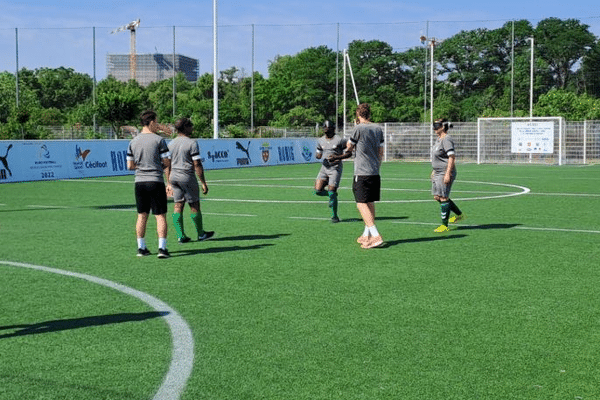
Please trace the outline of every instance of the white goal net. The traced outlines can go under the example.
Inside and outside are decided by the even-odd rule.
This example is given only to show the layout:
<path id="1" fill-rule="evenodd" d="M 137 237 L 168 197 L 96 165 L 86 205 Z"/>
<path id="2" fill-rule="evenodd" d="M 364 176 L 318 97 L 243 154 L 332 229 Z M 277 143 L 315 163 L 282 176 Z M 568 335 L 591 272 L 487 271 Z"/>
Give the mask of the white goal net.
<path id="1" fill-rule="evenodd" d="M 561 117 L 536 117 L 526 118 L 479 118 L 477 125 L 477 163 L 526 163 L 563 164 L 565 153 L 565 120 Z"/>

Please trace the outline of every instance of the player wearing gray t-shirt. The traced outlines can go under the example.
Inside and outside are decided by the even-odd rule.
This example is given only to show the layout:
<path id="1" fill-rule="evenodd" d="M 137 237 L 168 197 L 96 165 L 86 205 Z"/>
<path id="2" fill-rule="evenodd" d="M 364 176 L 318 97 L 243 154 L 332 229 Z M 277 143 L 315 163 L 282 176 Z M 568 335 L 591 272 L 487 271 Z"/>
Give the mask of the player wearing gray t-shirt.
<path id="1" fill-rule="evenodd" d="M 342 155 L 346 146 L 347 140 L 335 134 L 335 125 L 329 121 L 325 121 L 323 125 L 324 135 L 317 140 L 316 155 L 316 159 L 323 159 L 322 164 L 315 182 L 315 194 L 321 196 L 328 196 L 332 215 L 331 221 L 335 223 L 339 222 L 338 211 L 338 202 L 337 193 L 343 170 L 343 165 L 341 160 L 331 161 L 328 159 L 332 156 L 337 156 Z M 324 189 L 327 184 L 327 190 Z"/>
<path id="2" fill-rule="evenodd" d="M 431 182 L 432 180 L 432 194 L 435 200 L 440 203 L 442 224 L 433 231 L 437 233 L 449 232 L 448 222 L 456 222 L 464 218 L 464 215 L 456 205 L 450 198 L 451 187 L 456 177 L 455 154 L 454 140 L 448 133 L 448 129 L 453 126 L 445 119 L 439 119 L 434 122 L 433 127 L 437 137 L 431 151 L 432 165 Z M 456 214 L 453 218 L 449 217 L 451 211 Z"/>
<path id="3" fill-rule="evenodd" d="M 158 258 L 170 258 L 167 248 L 167 235 L 168 229 L 166 220 L 167 204 L 166 190 L 163 178 L 163 170 L 169 176 L 170 164 L 170 153 L 165 140 L 156 134 L 159 127 L 156 121 L 156 113 L 152 111 L 146 111 L 141 116 L 142 132 L 129 143 L 127 151 L 127 165 L 129 170 L 135 170 L 135 193 L 138 216 L 136 224 L 136 231 L 138 247 L 137 256 L 147 256 L 151 252 L 146 248 L 145 236 L 148 216 L 151 210 L 156 218 L 159 247 L 158 252 Z"/>
<path id="4" fill-rule="evenodd" d="M 347 149 L 343 156 L 337 156 L 336 159 L 348 158 L 355 149 L 353 191 L 357 207 L 365 224 L 364 232 L 357 240 L 361 247 L 367 249 L 382 246 L 384 242 L 375 225 L 375 202 L 380 200 L 381 181 L 379 173 L 383 155 L 384 134 L 381 128 L 370 121 L 371 115 L 370 104 L 363 103 L 358 106 L 356 113 L 358 124 L 355 128 L 347 144 Z"/>
<path id="5" fill-rule="evenodd" d="M 355 149 L 354 172 L 354 176 L 378 176 L 380 167 L 381 160 L 380 151 L 384 143 L 383 131 L 379 125 L 368 122 L 366 123 L 361 123 L 355 127 L 349 140 L 353 145 Z"/>
<path id="6" fill-rule="evenodd" d="M 173 194 L 174 204 L 173 220 L 179 243 L 188 243 L 191 239 L 184 234 L 183 211 L 185 203 L 189 204 L 191 212 L 190 216 L 197 232 L 199 242 L 214 236 L 214 231 L 204 231 L 202 217 L 200 209 L 200 195 L 196 174 L 200 180 L 202 185 L 203 194 L 208 194 L 208 187 L 205 178 L 198 144 L 196 140 L 189 137 L 193 130 L 193 123 L 187 118 L 182 118 L 176 122 L 175 126 L 179 135 L 169 143 L 172 162 L 171 171 L 168 177 L 169 184 L 168 189 Z"/>

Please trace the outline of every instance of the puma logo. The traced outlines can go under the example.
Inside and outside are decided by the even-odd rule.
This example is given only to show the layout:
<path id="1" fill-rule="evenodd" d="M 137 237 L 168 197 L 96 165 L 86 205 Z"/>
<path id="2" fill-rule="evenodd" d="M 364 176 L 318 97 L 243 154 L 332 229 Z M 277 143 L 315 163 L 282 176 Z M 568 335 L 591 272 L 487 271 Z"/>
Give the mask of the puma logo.
<path id="1" fill-rule="evenodd" d="M 243 152 L 247 155 L 248 160 L 251 162 L 251 159 L 249 154 L 250 140 L 248 143 L 247 148 L 244 148 L 244 147 L 241 143 L 236 141 L 236 148 Z"/>
<path id="2" fill-rule="evenodd" d="M 9 167 L 8 161 L 7 158 L 9 152 L 13 145 L 11 144 L 10 143 L 6 150 L 6 152 L 4 156 L 0 156 L 0 160 L 4 166 L 4 168 L 8 171 L 10 176 L 12 176 L 12 173 Z"/>

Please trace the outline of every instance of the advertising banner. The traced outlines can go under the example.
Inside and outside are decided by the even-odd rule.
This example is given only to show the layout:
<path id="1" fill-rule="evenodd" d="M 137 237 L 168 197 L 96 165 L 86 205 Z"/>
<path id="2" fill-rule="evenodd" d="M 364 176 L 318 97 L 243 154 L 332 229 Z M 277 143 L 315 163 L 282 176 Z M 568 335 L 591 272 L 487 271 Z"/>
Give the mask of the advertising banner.
<path id="1" fill-rule="evenodd" d="M 34 140 L 30 141 L 0 141 L 0 183 L 81 178 L 130 175 L 134 172 L 127 170 L 126 155 L 129 140 L 83 140 L 47 141 Z M 198 139 L 204 169 L 215 169 L 294 164 L 316 162 L 315 156 L 316 138 L 298 139 Z"/>
<path id="2" fill-rule="evenodd" d="M 554 151 L 554 122 L 549 121 L 539 122 L 530 122 L 512 122 L 511 127 L 511 153 L 552 154 Z"/>

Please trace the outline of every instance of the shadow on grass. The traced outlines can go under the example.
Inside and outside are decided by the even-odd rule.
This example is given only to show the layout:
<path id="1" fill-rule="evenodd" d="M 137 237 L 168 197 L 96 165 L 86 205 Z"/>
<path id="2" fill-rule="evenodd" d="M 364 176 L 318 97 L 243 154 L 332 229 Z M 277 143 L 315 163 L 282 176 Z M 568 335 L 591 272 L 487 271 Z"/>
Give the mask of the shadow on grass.
<path id="1" fill-rule="evenodd" d="M 204 254 L 212 254 L 228 252 L 237 251 L 257 250 L 266 247 L 273 246 L 273 244 L 256 244 L 258 245 L 246 246 L 236 246 L 218 247 L 199 249 L 191 249 L 173 250 L 172 245 L 170 251 L 171 258 L 177 257 L 190 256 Z"/>
<path id="2" fill-rule="evenodd" d="M 391 221 L 408 219 L 408 217 L 407 216 L 404 216 L 400 217 L 376 217 L 376 222 L 382 221 L 386 221 L 391 220 Z M 364 221 L 360 218 L 348 218 L 346 219 L 341 219 L 340 222 L 341 223 L 355 222 L 359 222 L 363 223 Z"/>
<path id="3" fill-rule="evenodd" d="M 391 241 L 385 241 L 383 245 L 379 248 L 385 248 L 397 245 L 413 243 L 417 243 L 430 242 L 463 238 L 468 236 L 465 234 L 443 234 L 443 235 L 432 237 L 414 238 L 410 239 L 406 239 Z"/>
<path id="4" fill-rule="evenodd" d="M 502 229 L 510 229 L 522 225 L 520 224 L 485 224 L 481 225 L 467 225 L 457 226 L 452 229 L 459 230 L 479 230 Z"/>
<path id="5" fill-rule="evenodd" d="M 13 330 L 20 329 L 12 333 L 0 335 L 0 339 L 37 334 L 47 333 L 97 326 L 129 322 L 133 322 L 162 317 L 169 314 L 169 312 L 146 312 L 142 313 L 126 313 L 78 318 L 71 319 L 47 321 L 38 323 L 7 326 L 0 326 L 0 331 Z"/>
<path id="6" fill-rule="evenodd" d="M 118 210 L 130 210 L 135 211 L 136 209 L 136 204 L 118 204 L 114 205 L 110 205 L 90 206 L 89 208 L 100 210 L 109 210 L 113 209 Z"/>
<path id="7" fill-rule="evenodd" d="M 290 236 L 290 234 L 276 234 L 272 235 L 243 235 L 237 236 L 219 237 L 210 239 L 211 242 L 220 241 L 234 241 L 253 240 L 257 240 L 276 239 L 287 236 Z"/>
<path id="8" fill-rule="evenodd" d="M 110 209 L 119 210 L 129 210 L 136 211 L 136 204 L 134 203 L 132 204 L 125 204 L 103 205 L 96 205 L 90 206 L 87 208 L 102 210 L 112 210 Z M 172 204 L 174 203 L 172 197 L 167 200 L 168 204 Z"/>

